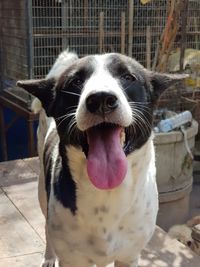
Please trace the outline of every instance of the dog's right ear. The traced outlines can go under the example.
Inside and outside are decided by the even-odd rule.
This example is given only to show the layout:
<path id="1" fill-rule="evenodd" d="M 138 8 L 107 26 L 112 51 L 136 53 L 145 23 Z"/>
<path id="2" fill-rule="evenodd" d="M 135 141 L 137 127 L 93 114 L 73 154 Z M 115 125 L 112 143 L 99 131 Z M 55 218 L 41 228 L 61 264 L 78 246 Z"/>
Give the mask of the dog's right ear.
<path id="1" fill-rule="evenodd" d="M 17 85 L 36 97 L 41 101 L 43 107 L 48 115 L 50 115 L 51 111 L 51 108 L 54 102 L 56 92 L 54 87 L 56 82 L 55 79 L 51 78 L 53 79 L 49 79 L 31 80 L 25 80 L 19 81 L 18 80 Z"/>

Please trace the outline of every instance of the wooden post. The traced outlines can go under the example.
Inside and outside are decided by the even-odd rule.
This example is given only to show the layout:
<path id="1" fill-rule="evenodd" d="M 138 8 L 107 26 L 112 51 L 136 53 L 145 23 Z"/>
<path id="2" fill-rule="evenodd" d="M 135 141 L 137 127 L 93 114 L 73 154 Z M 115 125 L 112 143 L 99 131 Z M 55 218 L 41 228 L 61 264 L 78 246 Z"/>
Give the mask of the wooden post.
<path id="1" fill-rule="evenodd" d="M 4 115 L 3 106 L 1 107 L 0 105 L 0 127 L 1 131 L 0 138 L 1 143 L 2 155 L 3 160 L 6 161 L 8 160 L 7 146 L 6 135 L 6 127 L 4 119 Z"/>
<path id="2" fill-rule="evenodd" d="M 104 12 L 100 12 L 99 27 L 99 52 L 102 53 L 104 49 Z"/>
<path id="3" fill-rule="evenodd" d="M 195 35 L 195 47 L 197 51 L 199 48 L 199 43 L 198 38 L 199 34 L 197 34 L 198 32 L 197 18 L 196 17 L 192 18 L 194 19 L 194 23 Z"/>
<path id="4" fill-rule="evenodd" d="M 186 44 L 186 39 L 187 31 L 186 33 L 187 23 L 188 7 L 188 2 L 189 2 L 188 0 L 184 0 L 183 8 L 181 14 L 182 12 L 181 17 L 182 18 L 181 25 L 181 37 L 180 54 L 180 62 L 179 60 L 180 67 L 180 71 L 183 71 L 184 65 L 184 60 Z"/>
<path id="5" fill-rule="evenodd" d="M 146 31 L 146 68 L 150 70 L 151 68 L 151 27 L 149 26 L 147 26 Z"/>
<path id="6" fill-rule="evenodd" d="M 128 43 L 128 54 L 131 58 L 132 57 L 132 53 L 133 37 L 133 10 L 134 0 L 129 0 L 129 28 Z"/>
<path id="7" fill-rule="evenodd" d="M 122 12 L 121 15 L 121 53 L 124 54 L 125 54 L 125 12 Z"/>

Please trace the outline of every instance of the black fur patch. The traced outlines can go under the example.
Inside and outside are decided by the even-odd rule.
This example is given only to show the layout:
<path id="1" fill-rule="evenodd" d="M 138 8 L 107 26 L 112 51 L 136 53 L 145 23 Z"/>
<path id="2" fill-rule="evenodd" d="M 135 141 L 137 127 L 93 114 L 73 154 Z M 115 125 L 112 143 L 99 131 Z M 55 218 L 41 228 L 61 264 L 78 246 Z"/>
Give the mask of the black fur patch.
<path id="1" fill-rule="evenodd" d="M 87 81 L 94 71 L 92 63 L 93 59 L 92 57 L 87 57 L 79 60 L 79 64 L 75 63 L 63 74 L 59 80 L 56 90 L 56 99 L 54 103 L 53 111 L 53 115 L 56 121 L 58 133 L 60 137 L 61 143 L 68 145 L 70 144 L 74 146 L 79 147 L 85 142 L 84 134 L 76 128 L 75 132 L 70 128 L 74 117 L 73 112 L 74 114 L 78 105 L 80 96 L 85 83 Z M 66 114 L 66 118 L 64 117 Z"/>
<path id="2" fill-rule="evenodd" d="M 130 104 L 132 109 L 135 114 L 134 119 L 135 117 L 135 122 L 131 125 L 125 129 L 126 137 L 124 150 L 127 155 L 139 148 L 148 140 L 151 134 L 153 118 L 153 107 L 151 90 L 151 86 L 142 67 L 137 63 L 134 65 L 127 61 L 124 61 L 122 56 L 115 54 L 110 57 L 108 63 L 107 67 L 110 72 L 118 81 L 123 89 L 125 95 L 127 99 Z"/>
<path id="3" fill-rule="evenodd" d="M 72 178 L 68 164 L 68 160 L 65 154 L 65 147 L 63 147 L 60 143 L 60 147 L 59 149 L 61 157 L 58 158 L 56 162 L 55 173 L 54 188 L 54 192 L 57 199 L 62 203 L 64 207 L 69 208 L 74 215 L 75 215 L 77 209 L 76 202 L 76 185 L 73 179 Z"/>
<path id="4" fill-rule="evenodd" d="M 44 152 L 44 157 L 45 185 L 47 196 L 47 200 L 49 200 L 51 187 L 51 181 L 53 184 L 55 197 L 62 203 L 65 208 L 69 208 L 74 215 L 76 211 L 76 187 L 75 183 L 72 178 L 68 165 L 68 161 L 65 155 L 65 148 L 60 145 L 59 152 L 56 156 L 53 152 L 55 148 L 59 143 L 59 139 L 56 130 L 55 130 L 50 133 L 47 139 Z"/>

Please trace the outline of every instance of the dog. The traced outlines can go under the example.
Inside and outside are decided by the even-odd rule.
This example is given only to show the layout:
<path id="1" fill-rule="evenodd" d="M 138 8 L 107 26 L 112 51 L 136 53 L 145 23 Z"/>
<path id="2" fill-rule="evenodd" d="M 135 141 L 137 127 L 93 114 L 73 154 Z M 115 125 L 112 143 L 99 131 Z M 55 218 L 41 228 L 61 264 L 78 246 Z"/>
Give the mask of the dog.
<path id="1" fill-rule="evenodd" d="M 38 149 L 41 171 L 39 179 L 39 199 L 42 211 L 46 219 L 46 250 L 42 267 L 54 267 L 57 260 L 60 267 L 103 267 L 107 266 L 136 267 L 141 252 L 151 238 L 155 228 L 158 205 L 158 196 L 156 182 L 155 156 L 152 130 L 153 114 L 158 98 L 165 89 L 186 77 L 182 75 L 161 74 L 147 70 L 135 60 L 124 55 L 113 53 L 98 55 L 91 55 L 80 58 L 74 53 L 64 51 L 58 58 L 46 78 L 39 80 L 18 81 L 16 84 L 39 99 L 42 106 L 40 113 L 38 136 Z"/>

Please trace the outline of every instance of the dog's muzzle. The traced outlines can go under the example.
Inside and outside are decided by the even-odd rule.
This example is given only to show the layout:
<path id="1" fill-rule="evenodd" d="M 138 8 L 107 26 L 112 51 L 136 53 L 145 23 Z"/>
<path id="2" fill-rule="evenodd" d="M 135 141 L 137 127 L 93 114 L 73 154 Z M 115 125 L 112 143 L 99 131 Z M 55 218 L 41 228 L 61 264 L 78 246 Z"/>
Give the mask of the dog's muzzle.
<path id="1" fill-rule="evenodd" d="M 86 100 L 86 107 L 89 112 L 94 114 L 103 115 L 108 114 L 114 111 L 118 106 L 118 101 L 117 97 L 113 94 L 105 92 L 97 92 L 99 93 L 95 93 L 88 96 Z"/>

